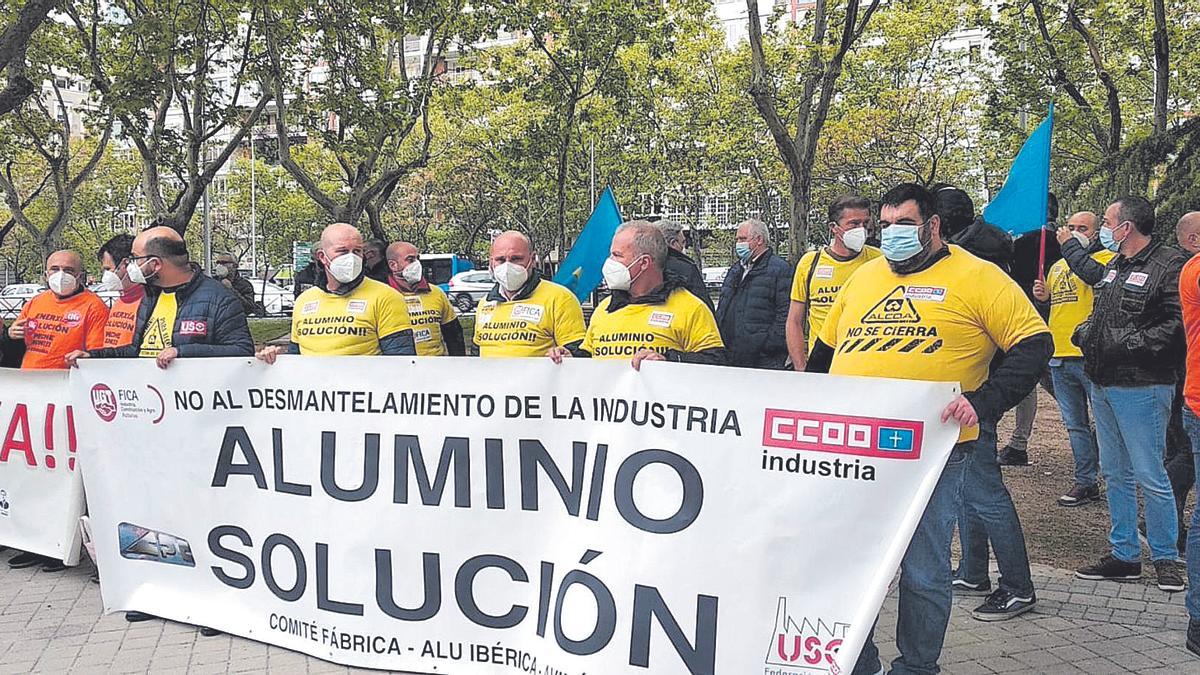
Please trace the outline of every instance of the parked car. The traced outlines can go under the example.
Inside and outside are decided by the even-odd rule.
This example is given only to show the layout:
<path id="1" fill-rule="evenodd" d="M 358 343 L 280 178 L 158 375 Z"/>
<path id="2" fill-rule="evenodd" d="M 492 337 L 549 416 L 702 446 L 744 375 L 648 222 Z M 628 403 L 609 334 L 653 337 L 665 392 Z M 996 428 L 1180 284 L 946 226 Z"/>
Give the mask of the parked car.
<path id="1" fill-rule="evenodd" d="M 40 284 L 12 284 L 5 287 L 0 292 L 0 318 L 7 320 L 13 320 L 18 316 L 25 303 L 42 291 L 46 290 L 46 287 Z"/>
<path id="2" fill-rule="evenodd" d="M 716 290 L 720 290 L 730 267 L 726 266 L 724 267 L 707 267 L 702 269 L 702 274 L 706 287 L 711 291 Z"/>
<path id="3" fill-rule="evenodd" d="M 447 293 L 456 308 L 461 312 L 466 313 L 473 312 L 479 300 L 485 297 L 495 284 L 495 280 L 489 270 L 472 270 L 454 275 L 449 281 Z"/>
<path id="4" fill-rule="evenodd" d="M 292 291 L 260 278 L 249 278 L 250 283 L 254 287 L 256 300 L 260 301 L 270 315 L 290 314 L 294 305 L 294 296 Z"/>
<path id="5" fill-rule="evenodd" d="M 425 279 L 431 284 L 439 286 L 449 294 L 449 283 L 455 276 L 468 271 L 474 270 L 474 264 L 471 260 L 456 254 L 426 254 L 421 256 L 420 260 L 423 266 Z"/>

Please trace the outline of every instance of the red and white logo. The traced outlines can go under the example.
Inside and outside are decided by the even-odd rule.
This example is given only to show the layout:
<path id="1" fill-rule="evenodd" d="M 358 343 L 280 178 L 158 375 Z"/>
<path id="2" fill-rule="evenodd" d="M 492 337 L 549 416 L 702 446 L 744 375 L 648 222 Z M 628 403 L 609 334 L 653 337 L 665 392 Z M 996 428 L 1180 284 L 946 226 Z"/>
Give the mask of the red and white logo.
<path id="1" fill-rule="evenodd" d="M 788 667 L 788 671 L 829 673 L 837 671 L 836 656 L 846 636 L 850 624 L 842 622 L 827 622 L 820 618 L 814 620 L 806 616 L 796 619 L 787 612 L 787 598 L 781 596 L 778 600 L 775 624 L 766 660 L 767 664 Z"/>
<path id="2" fill-rule="evenodd" d="M 63 317 L 67 325 L 72 328 L 77 326 L 81 323 L 82 319 L 80 312 L 76 310 L 71 310 Z"/>
<path id="3" fill-rule="evenodd" d="M 118 406 L 115 393 L 106 384 L 96 384 L 91 391 L 91 399 L 93 408 L 100 419 L 106 422 L 111 422 L 115 420 L 118 410 Z"/>
<path id="4" fill-rule="evenodd" d="M 762 441 L 765 446 L 793 450 L 806 450 L 878 458 L 903 459 L 918 459 L 921 453 L 923 432 L 923 422 L 914 421 L 774 409 L 766 409 Z"/>
<path id="5" fill-rule="evenodd" d="M 179 332 L 181 336 L 203 336 L 207 335 L 207 322 L 200 320 L 182 320 L 180 324 Z"/>

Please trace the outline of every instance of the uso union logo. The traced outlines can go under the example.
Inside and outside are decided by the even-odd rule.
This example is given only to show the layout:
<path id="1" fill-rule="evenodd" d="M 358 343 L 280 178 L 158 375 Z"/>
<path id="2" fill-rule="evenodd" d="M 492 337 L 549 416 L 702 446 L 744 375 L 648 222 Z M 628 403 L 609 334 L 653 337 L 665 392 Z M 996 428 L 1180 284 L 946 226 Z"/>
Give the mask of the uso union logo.
<path id="1" fill-rule="evenodd" d="M 101 383 L 94 386 L 91 390 L 91 400 L 93 408 L 100 419 L 106 422 L 111 422 L 115 420 L 118 410 L 118 405 L 115 393 L 106 385 Z"/>
<path id="2" fill-rule="evenodd" d="M 797 616 L 789 612 L 787 598 L 781 596 L 778 600 L 774 630 L 772 631 L 765 662 L 768 667 L 765 671 L 773 675 L 805 675 L 819 673 L 837 673 L 841 671 L 836 662 L 837 655 L 849 629 L 849 624 L 801 615 Z"/>

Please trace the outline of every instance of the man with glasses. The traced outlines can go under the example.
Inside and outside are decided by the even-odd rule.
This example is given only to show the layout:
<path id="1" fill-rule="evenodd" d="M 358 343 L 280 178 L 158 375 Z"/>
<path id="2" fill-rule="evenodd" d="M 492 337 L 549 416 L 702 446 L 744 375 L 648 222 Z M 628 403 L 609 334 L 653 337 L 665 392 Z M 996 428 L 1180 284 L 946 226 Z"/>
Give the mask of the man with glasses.
<path id="1" fill-rule="evenodd" d="M 835 299 L 847 279 L 865 263 L 880 256 L 879 250 L 866 244 L 868 229 L 871 223 L 871 204 L 866 198 L 848 194 L 834 201 L 828 209 L 830 240 L 829 246 L 805 253 L 797 265 L 793 278 L 785 333 L 788 352 L 795 370 L 804 371 L 807 358 Z"/>
<path id="2" fill-rule="evenodd" d="M 993 420 L 1033 390 L 1053 350 L 1050 332 L 1020 288 L 1001 269 L 943 241 L 933 195 L 921 185 L 901 184 L 883 196 L 880 221 L 883 260 L 868 261 L 847 281 L 827 315 L 808 362 L 808 371 L 837 374 L 957 382 L 963 392 L 942 411 L 941 420 L 960 424 L 961 432 L 901 563 L 900 591 L 896 642 L 900 655 L 892 664 L 893 673 L 936 673 L 951 609 L 951 538 L 961 504 L 964 469 L 980 438 L 980 420 Z M 854 669 L 855 675 L 880 672 L 879 651 L 869 637 Z M 1010 609 L 1021 603 L 1032 605 L 1034 597 L 1017 597 L 1003 586 L 988 601 Z M 1004 358 L 989 372 L 994 355 L 1004 351 Z"/>
<path id="3" fill-rule="evenodd" d="M 1096 288 L 1093 314 L 1074 334 L 1074 341 L 1081 349 L 1088 379 L 1111 521 L 1110 551 L 1096 563 L 1078 569 L 1077 577 L 1095 580 L 1130 580 L 1142 577 L 1137 487 L 1141 486 L 1145 504 L 1146 535 L 1159 589 L 1170 592 L 1183 591 L 1185 584 L 1178 562 L 1178 515 L 1175 498 L 1164 464 L 1166 433 L 1179 367 L 1186 353 L 1179 292 L 1179 276 L 1187 257 L 1181 250 L 1151 239 L 1155 224 L 1154 206 L 1142 196 L 1123 196 L 1105 210 L 1098 239 L 1115 254 Z"/>

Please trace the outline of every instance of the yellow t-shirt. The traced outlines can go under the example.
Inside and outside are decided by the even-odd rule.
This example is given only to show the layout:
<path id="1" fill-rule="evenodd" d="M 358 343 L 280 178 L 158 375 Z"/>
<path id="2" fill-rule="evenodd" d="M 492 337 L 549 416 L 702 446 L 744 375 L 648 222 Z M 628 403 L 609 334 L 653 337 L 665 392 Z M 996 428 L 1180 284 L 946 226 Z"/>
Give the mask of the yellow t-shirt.
<path id="1" fill-rule="evenodd" d="M 660 304 L 629 304 L 613 312 L 607 311 L 612 297 L 603 299 L 592 316 L 582 348 L 598 359 L 628 359 L 644 347 L 664 355 L 668 350 L 691 353 L 724 346 L 714 317 L 706 305 L 685 289 L 675 289 L 668 296 L 665 302 Z"/>
<path id="2" fill-rule="evenodd" d="M 997 266 L 977 258 L 958 246 L 950 245 L 950 255 L 920 273 L 896 275 L 882 257 L 861 267 L 839 294 L 822 329 L 820 340 L 835 349 L 830 372 L 834 374 L 869 376 L 959 383 L 963 392 L 976 391 L 987 378 L 990 362 L 997 349 L 1008 350 L 1023 340 L 1049 330 L 1019 286 Z M 978 438 L 978 426 L 961 429 L 960 442 Z"/>
<path id="3" fill-rule="evenodd" d="M 480 357 L 544 357 L 551 347 L 562 346 L 581 340 L 585 333 L 582 309 L 574 294 L 565 287 L 543 279 L 537 285 L 529 297 L 519 300 L 499 302 L 485 298 L 478 303 L 473 341 L 479 347 Z"/>
<path id="4" fill-rule="evenodd" d="M 399 292 L 404 301 L 413 329 L 417 355 L 422 356 L 445 356 L 448 352 L 443 340 L 442 325 L 449 323 L 457 318 L 457 313 L 446 294 L 440 287 L 431 284 L 426 292 Z"/>
<path id="5" fill-rule="evenodd" d="M 145 328 L 138 356 L 144 358 L 155 358 L 164 350 L 172 347 L 172 336 L 178 308 L 176 293 L 172 292 L 161 292 Z"/>
<path id="6" fill-rule="evenodd" d="M 301 354 L 312 355 L 381 355 L 380 339 L 412 328 L 403 297 L 389 286 L 369 278 L 364 278 L 358 287 L 346 295 L 338 295 L 316 287 L 309 288 L 298 297 L 293 308 L 291 340 L 299 345 Z"/>
<path id="7" fill-rule="evenodd" d="M 1094 297 L 1093 289 L 1069 269 L 1065 258 L 1054 263 L 1047 274 L 1045 284 L 1050 293 L 1050 304 L 1049 325 L 1054 341 L 1054 358 L 1082 357 L 1082 351 L 1071 342 L 1071 337 L 1078 325 L 1088 318 L 1092 312 Z M 1105 266 L 1116 254 L 1105 249 L 1092 254 L 1092 258 Z"/>
<path id="8" fill-rule="evenodd" d="M 792 283 L 791 301 L 806 303 L 808 319 L 807 334 L 807 346 L 810 353 L 837 295 L 849 277 L 866 262 L 881 257 L 880 249 L 865 245 L 858 255 L 847 261 L 840 261 L 823 248 L 805 253 L 797 265 Z M 808 277 L 812 270 L 811 283 Z M 817 269 L 811 270 L 815 263 Z"/>

